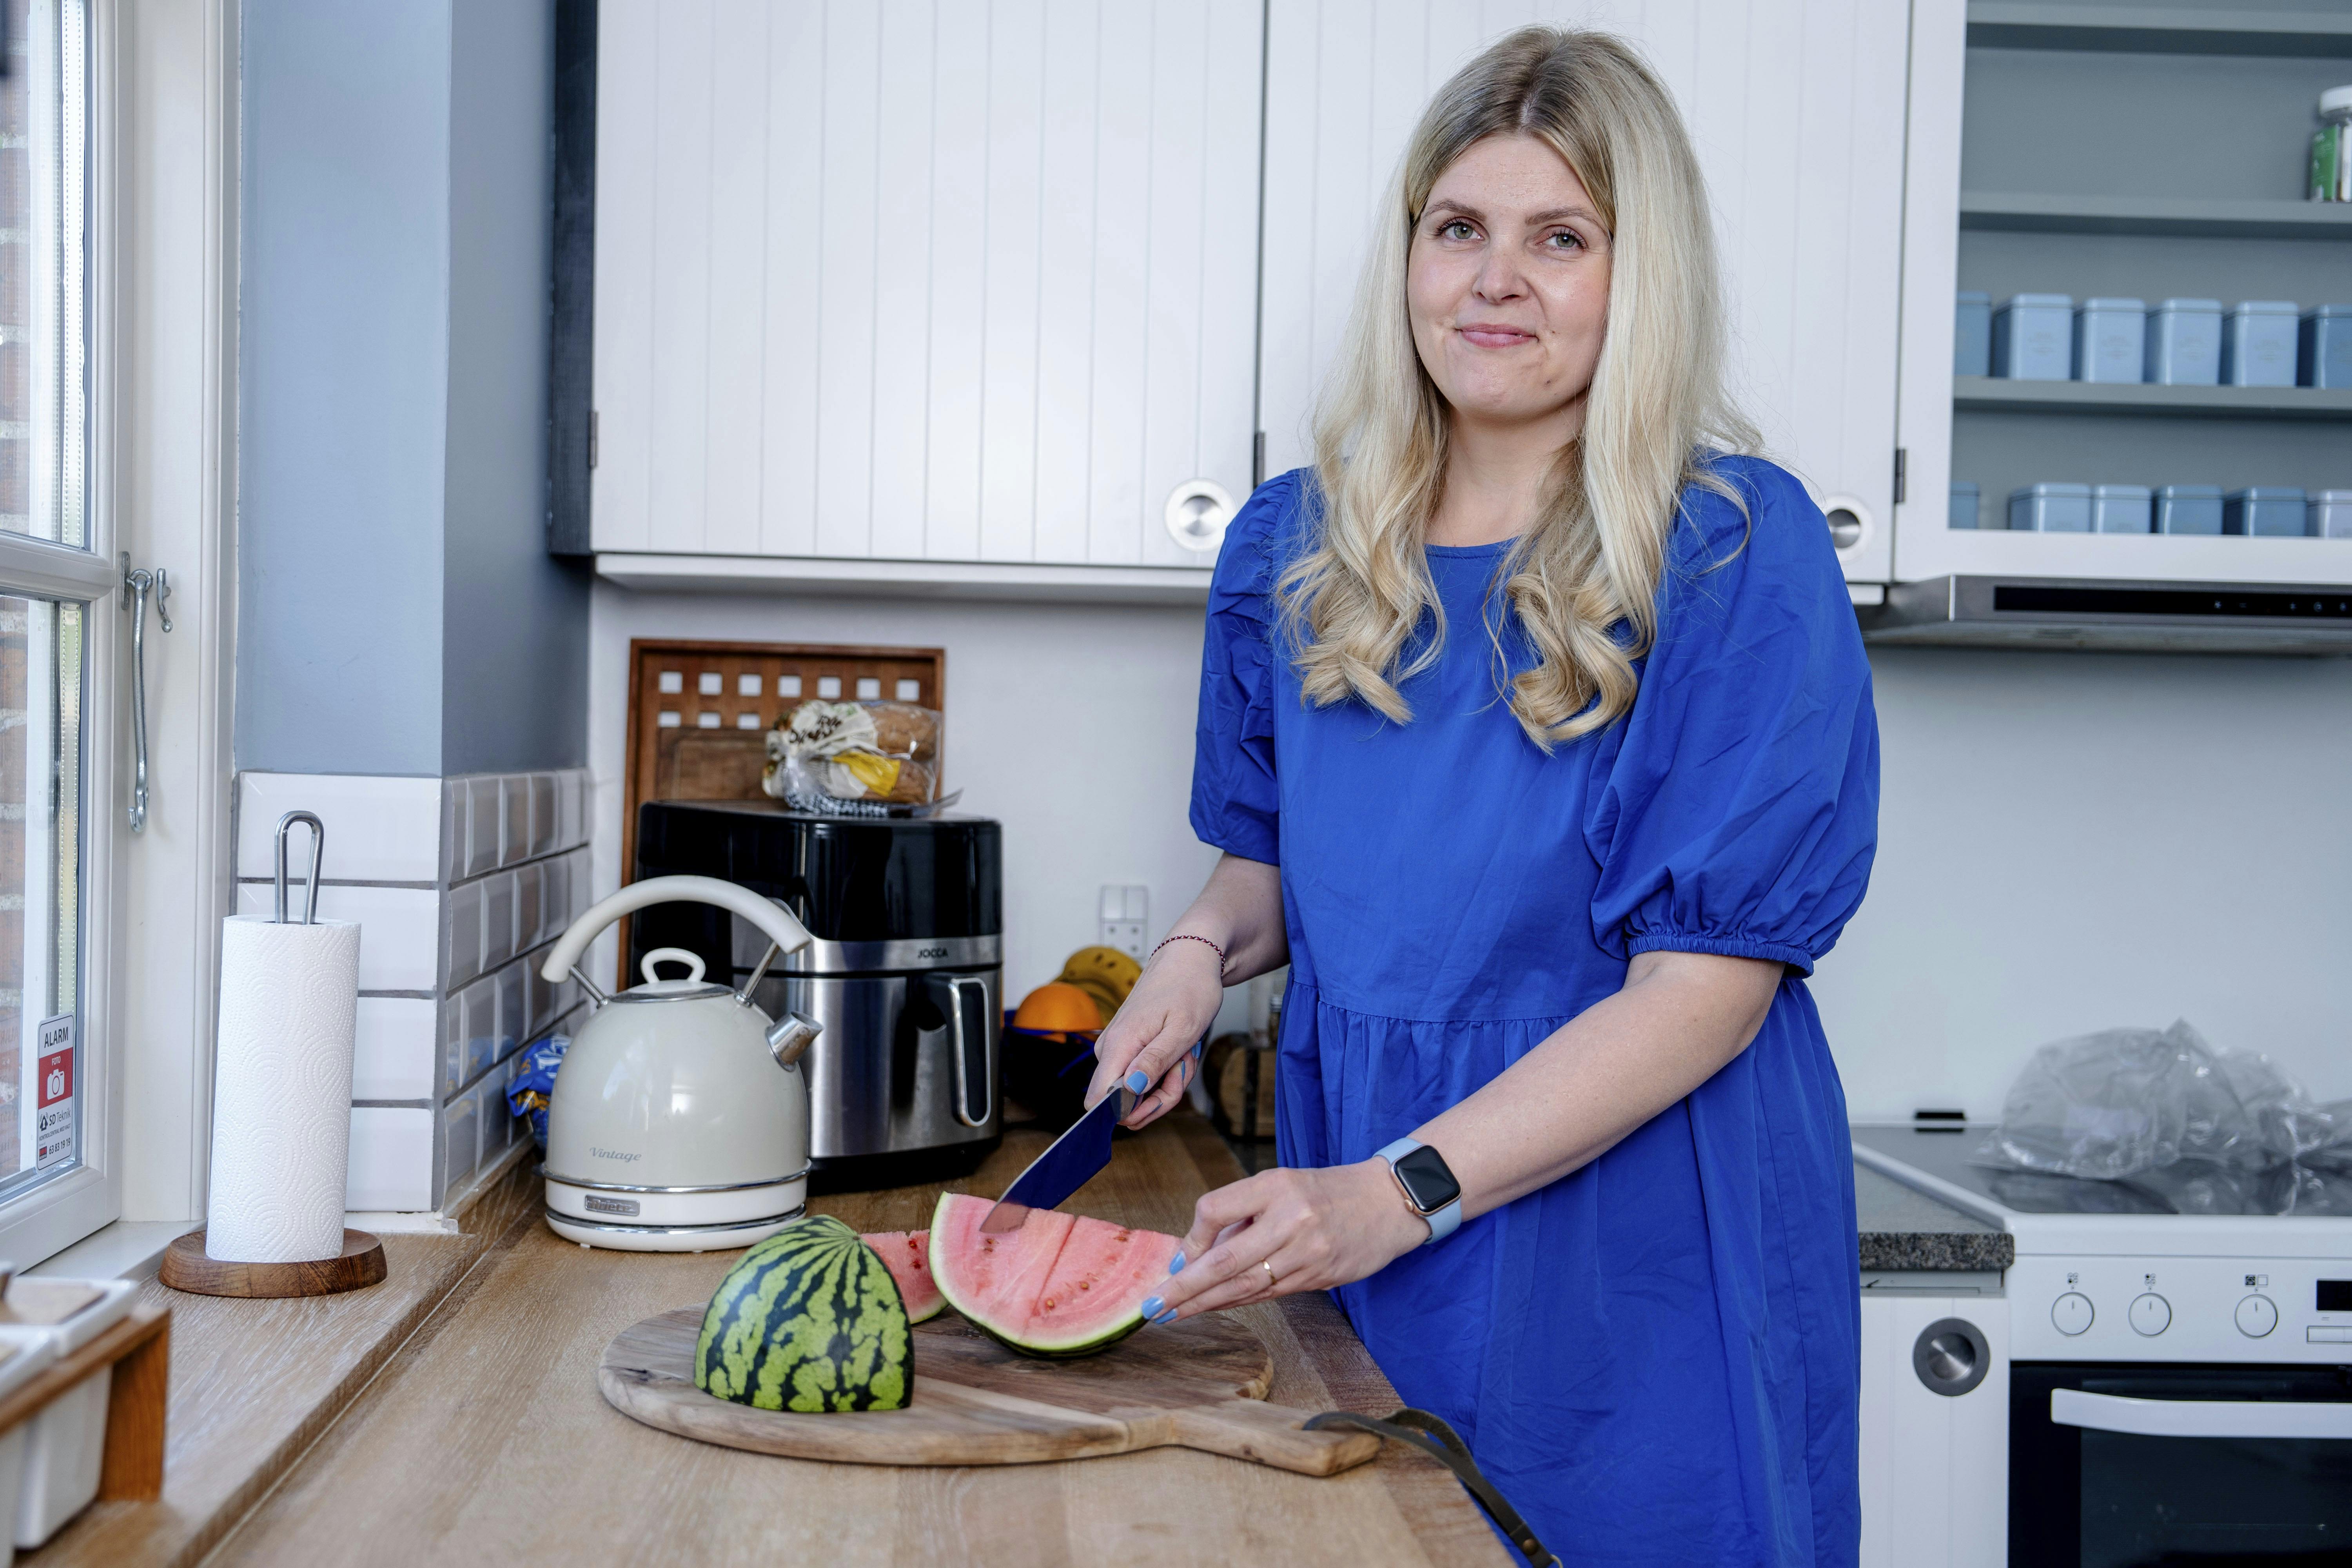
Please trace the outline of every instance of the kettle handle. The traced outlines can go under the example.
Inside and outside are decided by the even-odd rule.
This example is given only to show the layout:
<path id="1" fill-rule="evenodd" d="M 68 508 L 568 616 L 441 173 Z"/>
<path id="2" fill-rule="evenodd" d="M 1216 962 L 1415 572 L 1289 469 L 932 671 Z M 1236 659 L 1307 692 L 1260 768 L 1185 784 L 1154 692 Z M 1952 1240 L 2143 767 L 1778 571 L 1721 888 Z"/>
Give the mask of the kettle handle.
<path id="1" fill-rule="evenodd" d="M 551 948 L 541 970 L 544 980 L 558 982 L 572 970 L 589 945 L 606 927 L 623 916 L 653 904 L 672 901 L 701 901 L 720 907 L 757 926 L 786 954 L 811 944 L 813 937 L 785 908 L 737 885 L 718 879 L 696 876 L 667 876 L 635 882 L 593 906 L 576 920 Z"/>

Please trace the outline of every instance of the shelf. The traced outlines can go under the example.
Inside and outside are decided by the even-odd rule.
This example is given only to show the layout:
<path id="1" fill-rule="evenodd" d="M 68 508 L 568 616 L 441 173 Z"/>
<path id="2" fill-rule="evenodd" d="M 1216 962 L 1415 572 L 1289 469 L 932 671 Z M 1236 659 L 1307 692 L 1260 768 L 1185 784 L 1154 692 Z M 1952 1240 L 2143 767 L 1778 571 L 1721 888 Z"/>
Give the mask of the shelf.
<path id="1" fill-rule="evenodd" d="M 2094 51 L 2299 58 L 2352 58 L 2352 16 L 2301 11 L 2108 5 L 2016 4 L 2001 0 L 1974 0 L 1968 7 L 1967 43 L 1971 47 Z"/>
<path id="2" fill-rule="evenodd" d="M 840 595 L 971 600 L 1199 605 L 1207 602 L 1211 568 L 899 561 L 603 552 L 594 556 L 596 574 L 626 588 L 651 591 L 780 595 Z"/>
<path id="3" fill-rule="evenodd" d="M 2066 647 L 2122 651 L 2323 655 L 2352 652 L 2352 588 L 2289 584 L 2137 582 L 2106 578 L 1956 575 L 1895 585 L 1881 605 L 1857 610 L 1866 641 L 1889 644 L 1993 647 Z"/>
<path id="4" fill-rule="evenodd" d="M 2066 415 L 2180 416 L 2352 422 L 2352 390 L 2336 389 L 2174 385 L 2010 380 L 1973 376 L 1954 378 L 1955 411 Z"/>
<path id="5" fill-rule="evenodd" d="M 1958 226 L 1965 230 L 2108 235 L 2169 236 L 2352 241 L 2352 204 L 2273 200 L 2208 200 L 2178 198 L 1977 192 L 1962 193 Z"/>

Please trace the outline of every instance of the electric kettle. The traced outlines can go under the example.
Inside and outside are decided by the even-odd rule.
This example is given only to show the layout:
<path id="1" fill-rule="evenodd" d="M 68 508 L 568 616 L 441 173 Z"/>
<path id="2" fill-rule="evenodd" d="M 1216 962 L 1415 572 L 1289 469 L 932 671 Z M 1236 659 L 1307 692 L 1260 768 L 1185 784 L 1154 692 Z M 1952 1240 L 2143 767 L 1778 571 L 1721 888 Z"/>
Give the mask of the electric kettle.
<path id="1" fill-rule="evenodd" d="M 583 913 L 551 950 L 541 972 L 550 982 L 572 974 L 591 999 L 592 1014 L 576 1030 L 550 1096 L 544 1216 L 556 1234 L 588 1247 L 675 1252 L 741 1248 L 779 1230 L 804 1210 L 809 1163 L 810 1093 L 798 1060 L 822 1026 L 795 1012 L 772 1024 L 751 1001 L 774 959 L 809 945 L 813 937 L 786 910 L 734 884 L 707 877 L 669 876 L 635 882 Z M 703 960 L 679 948 L 657 949 L 641 960 L 645 983 L 607 997 L 575 967 L 591 942 L 613 921 L 649 905 L 681 900 L 719 905 L 769 936 L 768 952 L 740 992 L 703 980 Z M 685 963 L 685 979 L 658 979 L 656 965 Z"/>

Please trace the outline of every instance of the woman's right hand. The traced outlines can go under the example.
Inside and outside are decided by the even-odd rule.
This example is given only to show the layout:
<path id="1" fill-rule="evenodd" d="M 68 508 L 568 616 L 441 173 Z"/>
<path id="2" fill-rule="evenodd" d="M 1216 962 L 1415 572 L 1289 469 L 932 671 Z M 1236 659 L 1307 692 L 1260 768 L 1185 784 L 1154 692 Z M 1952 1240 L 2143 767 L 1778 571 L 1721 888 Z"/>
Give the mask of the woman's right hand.
<path id="1" fill-rule="evenodd" d="M 1123 1124 L 1142 1127 L 1175 1106 L 1201 1065 L 1194 1050 L 1214 1022 L 1223 998 L 1223 962 L 1217 951 L 1201 940 L 1179 940 L 1165 943 L 1155 954 L 1097 1044 L 1097 1066 L 1086 1098 L 1089 1107 L 1139 1071 L 1147 1086 Z"/>

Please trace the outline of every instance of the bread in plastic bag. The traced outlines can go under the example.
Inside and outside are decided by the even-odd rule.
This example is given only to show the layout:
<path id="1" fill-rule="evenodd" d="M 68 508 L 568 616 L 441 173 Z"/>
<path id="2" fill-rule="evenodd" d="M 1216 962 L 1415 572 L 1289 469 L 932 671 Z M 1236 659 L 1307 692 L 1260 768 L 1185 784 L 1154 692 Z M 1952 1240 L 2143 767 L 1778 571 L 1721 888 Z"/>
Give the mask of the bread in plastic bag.
<path id="1" fill-rule="evenodd" d="M 762 775 L 762 792 L 803 811 L 921 816 L 944 805 L 938 790 L 942 721 L 940 712 L 910 703 L 889 701 L 835 701 L 814 698 L 796 706 L 767 736 L 768 761 Z"/>

